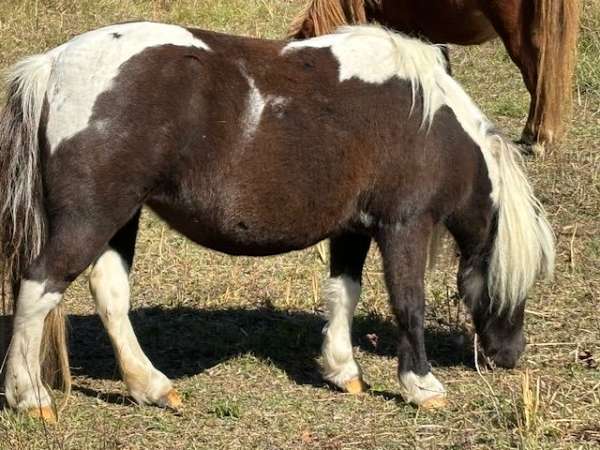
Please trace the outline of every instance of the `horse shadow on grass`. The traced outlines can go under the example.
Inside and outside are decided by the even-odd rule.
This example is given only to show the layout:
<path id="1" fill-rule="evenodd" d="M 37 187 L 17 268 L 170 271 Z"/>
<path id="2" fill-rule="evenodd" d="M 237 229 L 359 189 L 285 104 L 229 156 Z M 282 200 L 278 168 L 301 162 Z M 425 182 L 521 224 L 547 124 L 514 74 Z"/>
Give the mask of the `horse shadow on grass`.
<path id="1" fill-rule="evenodd" d="M 281 311 L 267 306 L 254 309 L 196 309 L 185 307 L 169 309 L 156 307 L 135 309 L 130 314 L 134 329 L 143 349 L 155 366 L 173 380 L 183 377 L 196 375 L 221 363 L 241 355 L 250 354 L 261 360 L 266 360 L 282 370 L 297 384 L 325 387 L 317 360 L 322 342 L 322 331 L 325 321 L 320 315 L 299 311 Z M 94 379 L 120 379 L 110 341 L 97 315 L 69 315 L 70 337 L 69 347 L 71 368 L 74 374 Z M 396 357 L 395 328 L 393 321 L 377 316 L 355 316 L 353 328 L 353 344 L 364 352 L 386 357 Z M 450 331 L 434 328 L 426 330 L 426 344 L 430 361 L 434 367 L 472 365 L 472 352 L 460 343 L 462 335 L 459 330 Z M 78 391 L 111 403 L 123 404 L 129 401 L 120 394 L 100 392 L 86 387 L 74 387 Z M 379 393 L 388 397 L 397 397 L 388 393 Z M 367 374 L 369 364 L 363 364 Z"/>
<path id="2" fill-rule="evenodd" d="M 282 370 L 296 383 L 322 387 L 326 385 L 321 376 L 317 359 L 320 353 L 324 320 L 320 315 L 299 311 L 283 311 L 265 307 L 254 309 L 228 309 L 210 310 L 186 308 L 173 309 L 143 308 L 132 311 L 131 320 L 142 347 L 155 366 L 172 379 L 195 375 L 237 356 L 251 354 L 259 359 L 268 361 Z M 70 344 L 71 362 L 75 374 L 98 379 L 108 379 L 119 378 L 113 351 L 98 316 L 70 316 L 71 340 Z M 353 328 L 353 344 L 358 346 L 362 351 L 386 357 L 396 357 L 395 324 L 378 316 L 356 316 Z M 473 364 L 470 350 L 459 344 L 462 336 L 458 330 L 452 332 L 439 329 L 427 329 L 426 334 L 426 343 L 430 360 L 434 367 L 441 367 Z"/>

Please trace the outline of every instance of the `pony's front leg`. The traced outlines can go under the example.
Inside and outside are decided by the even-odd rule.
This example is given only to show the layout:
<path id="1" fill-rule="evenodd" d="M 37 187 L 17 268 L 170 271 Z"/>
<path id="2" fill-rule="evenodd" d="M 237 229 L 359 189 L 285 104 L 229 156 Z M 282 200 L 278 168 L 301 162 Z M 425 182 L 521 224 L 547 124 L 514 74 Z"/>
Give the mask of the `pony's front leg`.
<path id="1" fill-rule="evenodd" d="M 96 303 L 96 309 L 110 337 L 123 378 L 132 397 L 140 404 L 150 404 L 177 409 L 181 406 L 181 399 L 166 376 L 154 367 L 143 351 L 136 337 L 128 316 L 130 304 L 130 290 L 128 276 L 132 262 L 139 215 L 136 215 L 127 225 L 120 230 L 110 242 L 108 247 L 95 262 L 90 277 L 90 288 Z"/>
<path id="2" fill-rule="evenodd" d="M 354 312 L 360 295 L 362 270 L 369 247 L 371 238 L 367 236 L 355 234 L 346 234 L 341 236 L 335 237 L 330 240 L 330 277 L 327 281 L 324 290 L 329 315 L 328 322 L 323 331 L 324 337 L 322 352 L 324 365 L 323 370 L 323 375 L 329 382 L 350 393 L 359 393 L 365 390 L 361 369 L 354 359 L 351 338 L 351 331 Z"/>
<path id="3" fill-rule="evenodd" d="M 429 240 L 432 229 L 432 222 L 428 217 L 405 225 L 390 225 L 381 229 L 377 238 L 383 260 L 385 278 L 393 311 L 398 325 L 398 373 L 403 396 L 409 402 L 424 408 L 443 407 L 446 403 L 446 393 L 444 387 L 431 373 L 431 367 L 427 359 L 424 340 L 424 310 L 425 306 L 424 289 L 424 278 Z"/>

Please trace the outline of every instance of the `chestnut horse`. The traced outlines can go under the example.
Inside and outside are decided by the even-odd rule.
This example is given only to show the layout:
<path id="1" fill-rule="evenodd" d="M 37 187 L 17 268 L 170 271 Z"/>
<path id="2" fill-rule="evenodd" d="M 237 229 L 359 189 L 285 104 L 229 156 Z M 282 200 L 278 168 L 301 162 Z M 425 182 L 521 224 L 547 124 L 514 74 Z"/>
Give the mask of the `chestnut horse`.
<path id="1" fill-rule="evenodd" d="M 340 25 L 375 21 L 385 26 L 408 34 L 420 36 L 434 43 L 448 43 L 464 45 L 480 44 L 498 36 L 502 39 L 508 53 L 520 70 L 531 97 L 528 119 L 522 135 L 522 143 L 528 145 L 535 143 L 551 143 L 562 134 L 570 110 L 572 82 L 580 13 L 579 0 L 311 0 L 291 26 L 290 35 L 296 38 L 305 38 L 331 32 Z"/>
<path id="2" fill-rule="evenodd" d="M 4 266 L 12 276 L 16 301 L 13 332 L 6 366 L 5 393 L 9 406 L 54 420 L 51 399 L 42 379 L 57 377 L 68 387 L 69 373 L 61 301 L 65 288 L 91 263 L 90 286 L 98 312 L 112 342 L 125 383 L 136 402 L 177 408 L 181 402 L 170 380 L 151 363 L 139 345 L 129 319 L 129 278 L 141 206 L 147 205 L 176 230 L 200 245 L 233 255 L 262 256 L 303 249 L 329 237 L 331 244 L 331 270 L 325 293 L 331 311 L 323 345 L 324 375 L 334 385 L 354 393 L 364 388 L 361 370 L 352 355 L 351 321 L 360 293 L 362 267 L 372 240 L 381 250 L 390 302 L 398 323 L 399 379 L 406 400 L 425 407 L 443 405 L 446 392 L 431 372 L 424 344 L 424 273 L 430 240 L 435 229 L 446 227 L 460 247 L 459 289 L 470 308 L 486 354 L 499 366 L 513 367 L 524 348 L 523 319 L 526 293 L 539 275 L 551 274 L 554 256 L 553 234 L 522 170 L 517 149 L 498 133 L 449 74 L 440 48 L 372 26 L 342 28 L 337 34 L 292 43 L 236 37 L 172 25 L 145 22 L 114 25 L 86 33 L 56 48 L 18 63 L 10 74 L 7 105 L 0 119 L 0 237 Z"/>

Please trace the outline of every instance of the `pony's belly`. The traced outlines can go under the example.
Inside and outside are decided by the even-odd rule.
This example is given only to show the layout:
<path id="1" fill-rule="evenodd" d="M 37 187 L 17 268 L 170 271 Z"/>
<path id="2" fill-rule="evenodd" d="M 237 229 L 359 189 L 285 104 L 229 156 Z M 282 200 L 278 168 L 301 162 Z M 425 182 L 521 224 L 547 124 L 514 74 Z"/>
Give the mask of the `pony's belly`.
<path id="1" fill-rule="evenodd" d="M 241 215 L 231 216 L 223 213 L 223 209 L 215 208 L 192 212 L 187 209 L 156 201 L 150 201 L 146 204 L 160 217 L 175 230 L 197 244 L 207 248 L 231 255 L 258 256 L 274 255 L 307 248 L 326 238 L 333 231 L 302 226 L 302 221 L 295 220 L 284 223 L 280 221 L 276 223 L 266 218 L 259 223 L 251 220 L 245 220 Z"/>

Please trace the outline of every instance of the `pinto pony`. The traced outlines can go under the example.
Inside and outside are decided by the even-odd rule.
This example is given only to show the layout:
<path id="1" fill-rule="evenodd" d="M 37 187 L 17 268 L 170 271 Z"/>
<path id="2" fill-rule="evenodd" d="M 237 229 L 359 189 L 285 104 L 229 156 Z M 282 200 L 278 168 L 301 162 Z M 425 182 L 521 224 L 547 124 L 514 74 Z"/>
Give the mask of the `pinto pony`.
<path id="1" fill-rule="evenodd" d="M 464 45 L 479 44 L 499 36 L 502 40 L 511 58 L 521 71 L 526 86 L 531 96 L 529 115 L 522 136 L 522 142 L 527 145 L 535 143 L 551 143 L 563 133 L 571 106 L 572 86 L 580 12 L 579 0 L 310 0 L 291 26 L 290 35 L 296 38 L 306 38 L 333 32 L 338 26 L 375 21 L 395 30 L 422 37 L 434 43 L 450 43 Z"/>
<path id="2" fill-rule="evenodd" d="M 128 318 L 129 281 L 140 210 L 146 204 L 175 229 L 200 245 L 233 255 L 262 256 L 303 249 L 329 237 L 331 253 L 330 277 L 325 289 L 330 314 L 323 347 L 325 378 L 335 385 L 352 393 L 364 389 L 361 370 L 352 355 L 351 324 L 361 288 L 361 273 L 370 243 L 375 241 L 381 250 L 391 305 L 398 322 L 399 379 L 407 401 L 424 406 L 441 406 L 446 395 L 443 385 L 432 375 L 424 344 L 424 276 L 430 238 L 438 227 L 447 227 L 460 248 L 459 288 L 472 312 L 486 354 L 500 366 L 513 367 L 525 346 L 522 328 L 526 293 L 538 276 L 552 273 L 554 254 L 553 234 L 520 166 L 518 150 L 499 134 L 449 74 L 440 48 L 372 26 L 346 27 L 331 35 L 292 43 L 236 37 L 172 25 L 142 22 L 110 26 L 86 33 L 48 52 L 21 61 L 10 72 L 7 103 L 0 122 L 1 253 L 15 290 L 14 329 L 6 366 L 5 391 L 9 406 L 53 419 L 51 400 L 43 381 L 45 373 L 69 386 L 68 366 L 60 302 L 66 287 L 91 263 L 90 287 L 99 314 L 112 342 L 123 378 L 135 401 L 177 408 L 181 402 L 169 379 L 152 365 L 141 349 Z"/>

